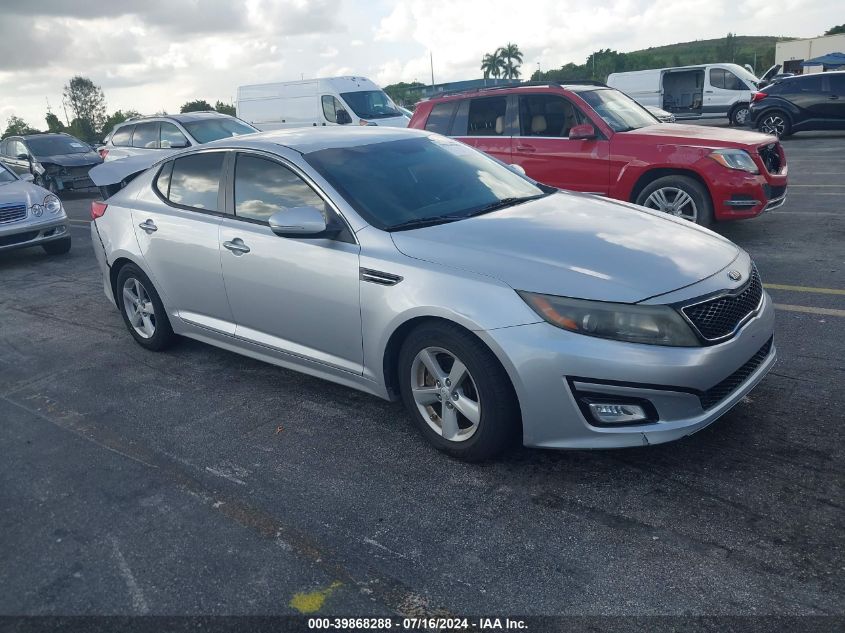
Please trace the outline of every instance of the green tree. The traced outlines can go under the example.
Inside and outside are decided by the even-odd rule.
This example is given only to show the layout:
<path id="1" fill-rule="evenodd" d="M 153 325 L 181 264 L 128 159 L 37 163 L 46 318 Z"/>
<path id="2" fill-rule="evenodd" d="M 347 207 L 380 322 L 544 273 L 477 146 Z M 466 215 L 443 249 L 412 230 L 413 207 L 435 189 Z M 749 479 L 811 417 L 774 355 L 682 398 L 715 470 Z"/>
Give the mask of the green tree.
<path id="1" fill-rule="evenodd" d="M 823 34 L 828 35 L 845 34 L 845 24 L 835 26 L 830 29 Z"/>
<path id="2" fill-rule="evenodd" d="M 95 143 L 98 139 L 98 131 L 89 120 L 77 117 L 72 120 L 70 125 L 65 131 L 69 134 L 88 143 Z"/>
<path id="3" fill-rule="evenodd" d="M 37 133 L 40 131 L 31 127 L 20 117 L 13 115 L 8 118 L 6 128 L 2 135 L 3 138 L 12 135 L 23 135 Z"/>
<path id="4" fill-rule="evenodd" d="M 118 110 L 105 118 L 101 131 L 102 135 L 104 136 L 110 132 L 117 125 L 129 119 L 140 117 L 142 115 L 136 111 L 130 109 L 126 111 Z"/>
<path id="5" fill-rule="evenodd" d="M 231 104 L 224 103 L 218 99 L 215 104 L 214 109 L 218 112 L 232 116 L 236 116 L 236 110 L 235 106 Z"/>
<path id="6" fill-rule="evenodd" d="M 499 78 L 505 70 L 505 62 L 503 58 L 500 54 L 500 49 L 498 49 L 490 54 L 485 54 L 481 63 L 481 69 L 485 79 L 490 77 Z"/>
<path id="7" fill-rule="evenodd" d="M 59 133 L 65 131 L 65 126 L 53 112 L 48 112 L 45 117 L 48 132 L 53 133 Z"/>
<path id="8" fill-rule="evenodd" d="M 210 111 L 214 109 L 208 102 L 202 99 L 197 99 L 184 103 L 181 107 L 179 112 L 183 113 L 201 111 Z"/>
<path id="9" fill-rule="evenodd" d="M 400 105 L 412 105 L 418 102 L 422 97 L 422 90 L 424 83 L 416 82 L 401 82 L 384 87 L 384 92 L 396 103 Z"/>
<path id="10" fill-rule="evenodd" d="M 516 44 L 509 43 L 504 47 L 500 48 L 497 52 L 502 57 L 504 64 L 503 77 L 509 79 L 518 79 L 521 75 L 519 68 L 523 61 L 523 54 Z"/>
<path id="11" fill-rule="evenodd" d="M 720 61 L 725 61 L 734 62 L 736 58 L 738 46 L 737 38 L 735 34 L 729 32 L 726 37 L 724 44 L 720 50 L 720 55 L 724 58 Z"/>
<path id="12" fill-rule="evenodd" d="M 76 75 L 64 86 L 63 97 L 65 105 L 71 109 L 76 118 L 81 121 L 79 129 L 96 131 L 101 130 L 106 117 L 106 104 L 104 94 L 101 88 L 95 84 L 89 78 Z"/>

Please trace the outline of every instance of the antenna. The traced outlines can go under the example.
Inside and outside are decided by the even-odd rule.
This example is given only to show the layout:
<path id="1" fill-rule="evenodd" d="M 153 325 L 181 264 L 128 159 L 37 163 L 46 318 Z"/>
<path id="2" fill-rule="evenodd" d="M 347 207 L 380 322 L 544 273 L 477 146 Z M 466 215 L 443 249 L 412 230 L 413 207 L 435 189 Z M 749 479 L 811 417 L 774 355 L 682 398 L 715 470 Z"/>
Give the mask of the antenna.
<path id="1" fill-rule="evenodd" d="M 430 51 L 430 56 L 431 76 L 431 85 L 434 86 L 434 81 L 433 60 L 433 54 L 431 50 Z"/>

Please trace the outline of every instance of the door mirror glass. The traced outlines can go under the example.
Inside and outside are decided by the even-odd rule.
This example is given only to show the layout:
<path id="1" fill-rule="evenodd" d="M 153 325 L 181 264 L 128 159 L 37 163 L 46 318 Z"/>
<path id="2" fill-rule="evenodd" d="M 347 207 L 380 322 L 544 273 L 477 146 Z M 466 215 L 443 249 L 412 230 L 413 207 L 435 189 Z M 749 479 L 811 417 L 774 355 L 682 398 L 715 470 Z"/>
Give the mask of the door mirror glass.
<path id="1" fill-rule="evenodd" d="M 300 206 L 302 207 L 284 208 L 269 217 L 268 223 L 274 234 L 284 237 L 323 237 L 327 230 L 327 225 L 322 212 L 314 206 Z"/>
<path id="2" fill-rule="evenodd" d="M 526 172 L 523 167 L 517 164 L 510 164 L 509 167 L 512 171 L 520 175 L 525 176 Z"/>
<path id="3" fill-rule="evenodd" d="M 336 113 L 336 117 L 337 123 L 343 125 L 352 123 L 352 118 L 346 110 L 339 109 Z"/>
<path id="4" fill-rule="evenodd" d="M 20 175 L 20 179 L 26 182 L 33 182 L 34 178 L 33 174 L 29 173 L 25 173 Z"/>
<path id="5" fill-rule="evenodd" d="M 20 153 L 16 155 L 16 159 L 21 160 L 29 160 L 29 155 L 26 153 Z"/>
<path id="6" fill-rule="evenodd" d="M 593 125 L 587 123 L 574 126 L 570 129 L 569 138 L 573 140 L 587 140 L 596 138 L 597 134 Z"/>

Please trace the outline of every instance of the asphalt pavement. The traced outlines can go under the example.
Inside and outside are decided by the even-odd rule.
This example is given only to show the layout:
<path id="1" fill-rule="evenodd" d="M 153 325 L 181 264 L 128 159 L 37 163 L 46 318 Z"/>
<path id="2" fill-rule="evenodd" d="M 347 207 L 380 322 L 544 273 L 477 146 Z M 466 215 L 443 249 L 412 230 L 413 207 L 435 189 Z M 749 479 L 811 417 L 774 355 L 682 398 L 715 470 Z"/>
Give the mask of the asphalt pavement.
<path id="1" fill-rule="evenodd" d="M 49 257 L 38 248 L 0 256 L 0 614 L 93 614 L 576 615 L 843 615 L 843 472 L 845 288 L 845 133 L 803 133 L 785 141 L 790 179 L 787 204 L 757 219 L 716 227 L 751 253 L 778 307 L 776 340 L 781 358 L 771 374 L 734 410 L 704 431 L 675 443 L 627 450 L 558 452 L 521 449 L 496 462 L 469 466 L 440 454 L 419 438 L 400 405 L 188 340 L 164 354 L 148 353 L 131 340 L 116 309 L 106 301 L 88 233 L 89 196 L 65 195 L 74 243 L 68 256 Z"/>

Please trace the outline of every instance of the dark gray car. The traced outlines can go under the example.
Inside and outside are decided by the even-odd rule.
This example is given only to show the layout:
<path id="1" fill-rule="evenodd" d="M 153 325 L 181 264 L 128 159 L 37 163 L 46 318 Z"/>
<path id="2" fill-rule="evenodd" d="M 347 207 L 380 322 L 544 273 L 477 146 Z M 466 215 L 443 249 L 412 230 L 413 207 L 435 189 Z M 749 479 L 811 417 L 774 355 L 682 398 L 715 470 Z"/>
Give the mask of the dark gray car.
<path id="1" fill-rule="evenodd" d="M 88 188 L 94 186 L 88 175 L 89 169 L 103 162 L 98 153 L 87 143 L 65 133 L 37 134 L 7 137 L 0 142 L 0 160 L 14 172 L 19 175 L 32 174 L 35 183 L 53 193 L 69 190 Z"/>

